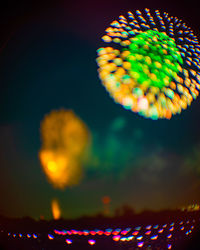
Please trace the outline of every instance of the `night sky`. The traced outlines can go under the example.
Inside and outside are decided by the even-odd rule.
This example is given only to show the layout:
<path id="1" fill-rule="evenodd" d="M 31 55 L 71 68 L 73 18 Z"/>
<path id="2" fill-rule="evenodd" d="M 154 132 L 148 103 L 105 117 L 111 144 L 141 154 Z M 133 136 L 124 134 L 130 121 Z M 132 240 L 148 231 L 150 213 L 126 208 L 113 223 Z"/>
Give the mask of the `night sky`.
<path id="1" fill-rule="evenodd" d="M 191 106 L 180 114 L 175 116 L 170 120 L 161 120 L 153 121 L 126 110 L 111 99 L 98 78 L 96 60 L 96 50 L 103 44 L 100 39 L 108 25 L 120 15 L 133 10 L 148 8 L 153 10 L 158 9 L 184 20 L 188 26 L 192 28 L 199 39 L 199 28 L 200 24 L 199 9 L 190 2 L 158 1 L 77 1 L 73 0 L 70 4 L 65 1 L 44 2 L 34 1 L 23 2 L 18 1 L 2 6 L 0 12 L 0 153 L 0 214 L 10 216 L 31 216 L 38 219 L 41 214 L 46 218 L 52 218 L 50 205 L 52 199 L 57 198 L 62 210 L 62 216 L 66 218 L 73 218 L 85 215 L 92 215 L 102 211 L 103 207 L 101 198 L 106 195 L 111 197 L 111 210 L 128 203 L 137 211 L 145 209 L 157 209 L 176 208 L 200 201 L 200 99 L 193 101 Z M 40 130 L 40 123 L 46 114 L 53 110 L 61 108 L 72 109 L 87 125 L 92 136 L 91 156 L 84 165 L 84 176 L 79 185 L 72 187 L 67 187 L 64 191 L 53 188 L 47 180 L 40 164 L 38 153 L 41 147 Z"/>

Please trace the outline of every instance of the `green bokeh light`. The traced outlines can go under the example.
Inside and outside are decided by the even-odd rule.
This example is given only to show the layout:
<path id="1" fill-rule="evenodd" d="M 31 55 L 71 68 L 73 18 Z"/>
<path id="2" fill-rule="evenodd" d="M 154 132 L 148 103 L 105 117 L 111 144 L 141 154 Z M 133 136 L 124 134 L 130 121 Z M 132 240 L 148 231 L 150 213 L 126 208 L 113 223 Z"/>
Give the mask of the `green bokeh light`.
<path id="1" fill-rule="evenodd" d="M 176 46 L 175 41 L 164 33 L 153 30 L 149 30 L 139 34 L 133 38 L 129 47 L 129 51 L 130 53 L 127 59 L 131 64 L 130 75 L 140 84 L 144 84 L 150 87 L 154 86 L 160 88 L 160 89 L 165 86 L 168 86 L 169 84 L 176 76 L 179 71 L 179 65 L 183 63 L 183 61 L 178 49 Z"/>

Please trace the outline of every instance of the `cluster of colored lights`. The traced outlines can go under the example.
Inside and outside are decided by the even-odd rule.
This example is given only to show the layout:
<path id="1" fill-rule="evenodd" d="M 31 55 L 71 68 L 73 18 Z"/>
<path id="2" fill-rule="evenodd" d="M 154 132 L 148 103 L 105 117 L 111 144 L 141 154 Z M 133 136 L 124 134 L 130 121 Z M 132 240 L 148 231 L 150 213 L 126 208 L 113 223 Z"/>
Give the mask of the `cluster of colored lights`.
<path id="1" fill-rule="evenodd" d="M 151 245 L 154 242 L 161 240 L 166 239 L 166 243 L 167 249 L 172 249 L 173 237 L 178 233 L 183 232 L 183 239 L 187 235 L 191 234 L 195 227 L 194 224 L 195 220 L 191 221 L 187 220 L 188 221 L 172 222 L 171 224 L 155 225 L 148 225 L 144 227 L 140 226 L 133 228 L 127 228 L 122 230 L 121 228 L 113 229 L 110 228 L 105 230 L 98 230 L 100 229 L 90 230 L 54 230 L 54 233 L 61 236 L 71 235 L 76 235 L 89 236 L 87 237 L 94 236 L 112 236 L 112 241 L 124 243 L 129 242 L 135 243 L 138 248 L 142 248 L 142 247 Z M 91 245 L 96 244 L 96 240 L 92 239 L 89 239 L 88 242 Z"/>
<path id="2" fill-rule="evenodd" d="M 97 60 L 99 76 L 106 89 L 114 100 L 122 105 L 126 109 L 136 112 L 145 117 L 153 119 L 165 118 L 170 119 L 172 115 L 179 113 L 189 105 L 198 96 L 200 87 L 200 63 L 199 59 L 200 53 L 200 46 L 196 37 L 191 29 L 175 17 L 170 17 L 166 12 L 161 15 L 159 11 L 150 14 L 149 9 L 145 9 L 144 13 L 136 10 L 135 14 L 128 12 L 128 17 L 120 16 L 118 21 L 114 20 L 106 30 L 106 34 L 101 38 L 105 43 L 109 43 L 110 46 L 102 47 L 97 50 L 98 55 Z"/>
<path id="3" fill-rule="evenodd" d="M 182 207 L 181 210 L 184 211 L 191 211 L 189 212 L 195 211 L 199 211 L 200 209 L 200 205 L 198 204 L 190 204 L 192 205 L 188 205 L 187 207 Z"/>
<path id="4" fill-rule="evenodd" d="M 173 236 L 177 234 L 179 232 L 184 230 L 186 228 L 185 227 L 181 225 L 190 225 L 190 226 L 187 226 L 188 230 L 185 230 L 185 234 L 183 235 L 187 235 L 191 234 L 193 229 L 194 229 L 194 225 L 191 226 L 191 224 L 192 223 L 196 223 L 194 219 L 191 223 L 188 219 L 187 221 L 183 222 L 183 221 L 175 224 L 173 221 L 171 224 L 157 225 L 151 226 L 153 225 L 149 225 L 144 228 L 140 227 L 136 227 L 134 231 L 130 234 L 132 235 L 127 235 L 127 237 L 123 237 L 119 235 L 115 236 L 116 237 L 112 240 L 126 242 L 132 241 L 136 241 L 137 243 L 137 247 L 141 248 L 145 245 L 150 247 L 149 243 L 152 241 L 155 241 L 159 239 L 159 236 L 163 241 L 163 236 L 162 238 L 160 237 L 163 232 L 165 233 L 166 241 L 167 243 L 168 241 L 167 248 L 167 249 L 171 249 L 173 244 L 168 242 L 171 238 L 171 242 L 173 240 Z M 175 231 L 174 234 L 171 232 Z M 149 238 L 146 236 L 150 236 Z M 139 236 L 137 235 L 140 234 Z"/>
<path id="5" fill-rule="evenodd" d="M 51 241 L 58 240 L 60 241 L 63 240 L 63 243 L 70 245 L 79 240 L 85 238 L 89 246 L 93 246 L 105 238 L 109 238 L 113 242 L 117 242 L 114 244 L 118 244 L 117 241 L 121 244 L 128 244 L 133 247 L 140 248 L 156 247 L 161 245 L 165 247 L 165 249 L 171 249 L 176 246 L 176 238 L 183 240 L 190 235 L 197 226 L 199 224 L 199 220 L 192 219 L 188 220 L 177 221 L 175 222 L 164 224 L 148 225 L 144 226 L 130 227 L 124 229 L 118 228 L 115 229 L 109 228 L 102 230 L 103 229 L 83 230 L 74 230 L 76 229 L 66 230 L 67 229 L 60 230 L 56 229 L 51 232 L 47 234 L 47 239 Z M 10 233 L 10 231 L 7 235 L 14 238 L 29 239 L 40 239 L 41 234 L 31 233 Z"/>

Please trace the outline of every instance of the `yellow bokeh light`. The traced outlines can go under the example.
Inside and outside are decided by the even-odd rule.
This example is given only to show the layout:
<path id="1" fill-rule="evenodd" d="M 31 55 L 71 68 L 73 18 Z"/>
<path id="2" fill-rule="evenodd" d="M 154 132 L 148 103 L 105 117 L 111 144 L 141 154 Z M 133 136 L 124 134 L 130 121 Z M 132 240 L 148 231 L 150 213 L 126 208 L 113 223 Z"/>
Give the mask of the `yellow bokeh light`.
<path id="1" fill-rule="evenodd" d="M 49 161 L 47 164 L 47 166 L 48 170 L 52 172 L 56 172 L 57 168 L 57 164 L 53 161 Z"/>

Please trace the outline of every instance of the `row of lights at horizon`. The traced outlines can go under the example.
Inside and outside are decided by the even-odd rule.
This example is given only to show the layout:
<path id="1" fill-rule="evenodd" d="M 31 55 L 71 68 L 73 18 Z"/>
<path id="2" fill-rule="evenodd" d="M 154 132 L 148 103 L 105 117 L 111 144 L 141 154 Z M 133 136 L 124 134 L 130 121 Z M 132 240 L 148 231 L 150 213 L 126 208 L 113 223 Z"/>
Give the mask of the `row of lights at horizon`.
<path id="1" fill-rule="evenodd" d="M 118 236 L 119 234 L 124 235 L 131 231 L 131 228 L 127 228 L 124 230 L 118 228 L 114 230 L 110 228 L 106 229 L 105 231 L 97 229 L 89 231 L 90 230 L 86 230 L 80 231 L 72 229 L 73 230 L 62 230 L 60 231 L 55 229 L 54 232 L 55 234 L 62 235 L 81 235 L 88 236 L 89 234 L 93 235 L 93 236 L 97 234 L 99 235 L 103 235 L 103 234 L 107 236 L 113 235 L 117 235 Z M 151 234 L 151 230 L 149 229 L 158 229 L 159 225 L 151 226 L 153 225 L 149 225 L 144 228 L 147 230 L 145 234 L 147 235 Z M 132 235 L 137 236 L 139 232 L 142 228 L 141 226 L 137 226 L 139 227 L 135 227 L 135 231 L 132 234 Z M 169 224 L 164 224 L 161 229 L 158 230 L 158 233 L 162 233 L 165 227 L 166 228 L 168 225 Z M 173 231 L 174 229 L 174 224 L 175 224 L 174 222 L 169 225 L 172 228 L 169 229 L 169 231 Z M 31 238 L 31 234 L 27 234 L 27 238 Z M 33 238 L 37 238 L 37 234 L 33 234 Z M 184 230 L 185 228 L 183 225 L 180 229 L 180 230 Z M 185 222 L 181 221 L 179 224 L 180 225 L 181 225 Z M 188 223 L 191 221 L 187 220 L 186 224 L 190 224 Z M 22 237 L 22 234 L 19 234 L 19 237 Z M 192 226 L 191 229 L 194 229 L 194 226 Z M 14 238 L 16 235 L 17 234 L 13 234 Z M 193 220 L 193 224 L 195 221 L 196 220 Z M 7 234 L 10 235 L 10 233 Z"/>
<path id="2" fill-rule="evenodd" d="M 89 231 L 90 230 L 82 230 L 84 231 L 77 230 L 71 229 L 73 230 L 56 230 L 55 228 L 54 232 L 55 234 L 64 236 L 68 234 L 69 235 L 79 235 L 88 236 L 89 234 L 94 236 L 95 235 L 103 235 L 103 234 L 107 236 L 114 235 L 120 235 L 118 234 L 124 235 L 128 234 L 132 229 L 133 228 L 126 228 L 125 230 L 119 229 L 121 228 L 113 229 L 109 228 L 105 230 L 105 231 L 97 229 Z M 159 227 L 159 225 L 151 226 L 153 225 L 149 225 L 144 228 L 147 230 L 149 230 L 144 234 L 149 235 L 151 232 L 150 228 L 151 229 L 158 229 Z M 143 227 L 139 226 L 134 228 L 135 231 L 132 233 L 135 237 L 137 235 L 142 228 Z M 158 231 L 158 233 L 162 233 L 163 231 L 168 225 L 169 224 L 164 224 Z M 169 231 L 173 231 L 175 223 L 173 221 L 169 226 L 170 227 Z M 188 220 L 187 219 L 186 224 L 188 224 L 191 222 Z M 180 225 L 181 225 L 185 222 L 181 221 L 179 224 Z M 179 229 L 184 230 L 184 226 L 183 226 Z M 193 223 L 195 223 L 195 220 L 193 220 Z M 194 227 L 193 225 L 193 227 L 192 230 Z"/>
<path id="3" fill-rule="evenodd" d="M 88 231 L 90 230 L 85 230 L 81 231 L 73 230 L 65 231 L 67 230 L 58 231 L 60 230 L 54 230 L 54 233 L 60 235 L 67 235 L 65 234 L 72 235 L 82 235 L 86 236 L 90 234 L 94 236 L 94 235 L 98 234 L 99 235 L 103 235 L 103 234 L 107 236 L 114 235 L 119 236 L 119 234 L 124 235 L 131 231 L 131 228 L 128 228 L 124 230 L 122 230 L 119 228 L 113 230 L 109 228 L 110 229 L 106 229 L 105 232 L 101 230 L 95 229 L 97 230 Z M 151 234 L 151 228 L 156 229 L 158 229 L 159 225 L 156 225 L 152 227 L 152 225 L 148 225 L 150 226 L 146 226 L 146 230 L 149 230 L 144 234 L 149 235 Z M 135 228 L 136 231 L 133 232 L 132 235 L 136 236 L 138 235 L 140 230 L 142 227 L 140 226 Z M 164 224 L 162 227 L 164 228 L 158 230 L 158 233 L 162 233 L 165 227 L 166 229 L 167 225 L 168 224 Z M 170 227 L 169 231 L 173 231 L 174 229 L 174 224 L 175 224 L 174 222 L 170 224 L 171 228 Z M 27 238 L 31 238 L 31 234 L 27 234 Z M 33 234 L 33 238 L 37 238 L 37 234 Z M 183 225 L 180 229 L 180 230 L 184 230 L 185 228 Z M 182 225 L 183 223 L 183 221 L 182 221 L 178 224 Z M 194 228 L 194 226 L 192 226 L 191 229 L 192 231 Z M 19 234 L 20 239 L 22 235 L 23 234 Z M 189 220 L 185 223 L 189 224 Z M 13 237 L 17 236 L 15 235 L 17 234 L 13 234 Z M 8 235 L 11 235 L 9 232 Z M 195 222 L 194 219 L 193 222 Z M 139 238 L 138 236 L 137 238 Z"/>
<path id="4" fill-rule="evenodd" d="M 36 239 L 39 237 L 35 234 L 26 234 L 26 237 L 29 238 L 34 237 L 32 238 Z M 21 234 L 14 234 L 8 233 L 8 236 L 12 236 L 11 235 L 15 238 L 15 237 L 19 236 L 19 238 L 21 238 L 24 236 L 20 233 Z M 97 242 L 93 239 L 89 239 L 88 242 L 90 245 L 93 245 Z M 67 244 L 72 244 L 72 240 L 71 239 L 67 239 L 65 240 Z M 48 234 L 48 236 L 49 240 L 53 240 L 54 238 L 54 236 L 50 234 Z"/>
<path id="5" fill-rule="evenodd" d="M 102 235 L 109 236 L 111 235 L 113 240 L 117 242 L 119 241 L 124 242 L 128 241 L 135 240 L 137 241 L 137 245 L 140 249 L 141 248 L 147 243 L 143 240 L 144 236 L 140 235 L 142 227 L 138 226 L 139 227 L 135 227 L 133 232 L 128 236 L 126 237 L 124 236 L 131 232 L 132 228 L 127 228 L 123 230 L 119 228 L 113 230 L 113 229 L 109 228 L 104 231 L 102 230 L 97 229 L 89 231 L 90 230 L 77 231 L 79 230 L 62 230 L 60 231 L 55 229 L 54 232 L 55 234 L 64 236 L 68 234 L 69 235 L 82 235 L 86 236 L 91 235 Z M 171 224 L 165 224 L 161 226 L 157 225 L 149 225 L 143 228 L 147 229 L 146 230 L 145 235 L 148 235 L 155 234 L 150 237 L 150 240 L 154 241 L 158 239 L 160 233 L 161 234 L 168 226 L 169 228 L 169 233 L 166 237 L 167 240 L 171 239 L 173 235 L 172 234 L 175 228 L 175 224 L 173 221 Z M 182 221 L 178 223 L 176 223 L 180 226 L 179 230 L 182 231 L 186 230 L 186 226 L 190 223 L 190 220 L 186 220 L 188 221 Z M 24 237 L 37 239 L 39 237 L 36 233 L 32 234 L 28 233 L 29 234 L 25 234 Z M 8 233 L 8 236 L 10 236 L 22 238 L 23 236 L 21 233 L 17 234 L 16 233 L 14 234 Z M 193 224 L 189 229 L 189 230 L 185 232 L 185 236 L 191 234 L 194 228 Z M 88 239 L 88 244 L 92 246 L 92 245 L 96 244 L 96 240 L 92 239 Z M 55 236 L 56 235 L 50 234 L 48 234 L 49 241 L 50 240 L 54 240 Z M 65 239 L 66 244 L 71 244 L 73 243 L 72 239 L 67 239 Z M 172 248 L 172 244 L 168 242 L 167 245 L 167 249 L 171 249 Z M 157 230 L 158 234 L 153 233 L 153 230 Z M 195 224 L 195 222 L 194 218 L 191 222 Z"/>

